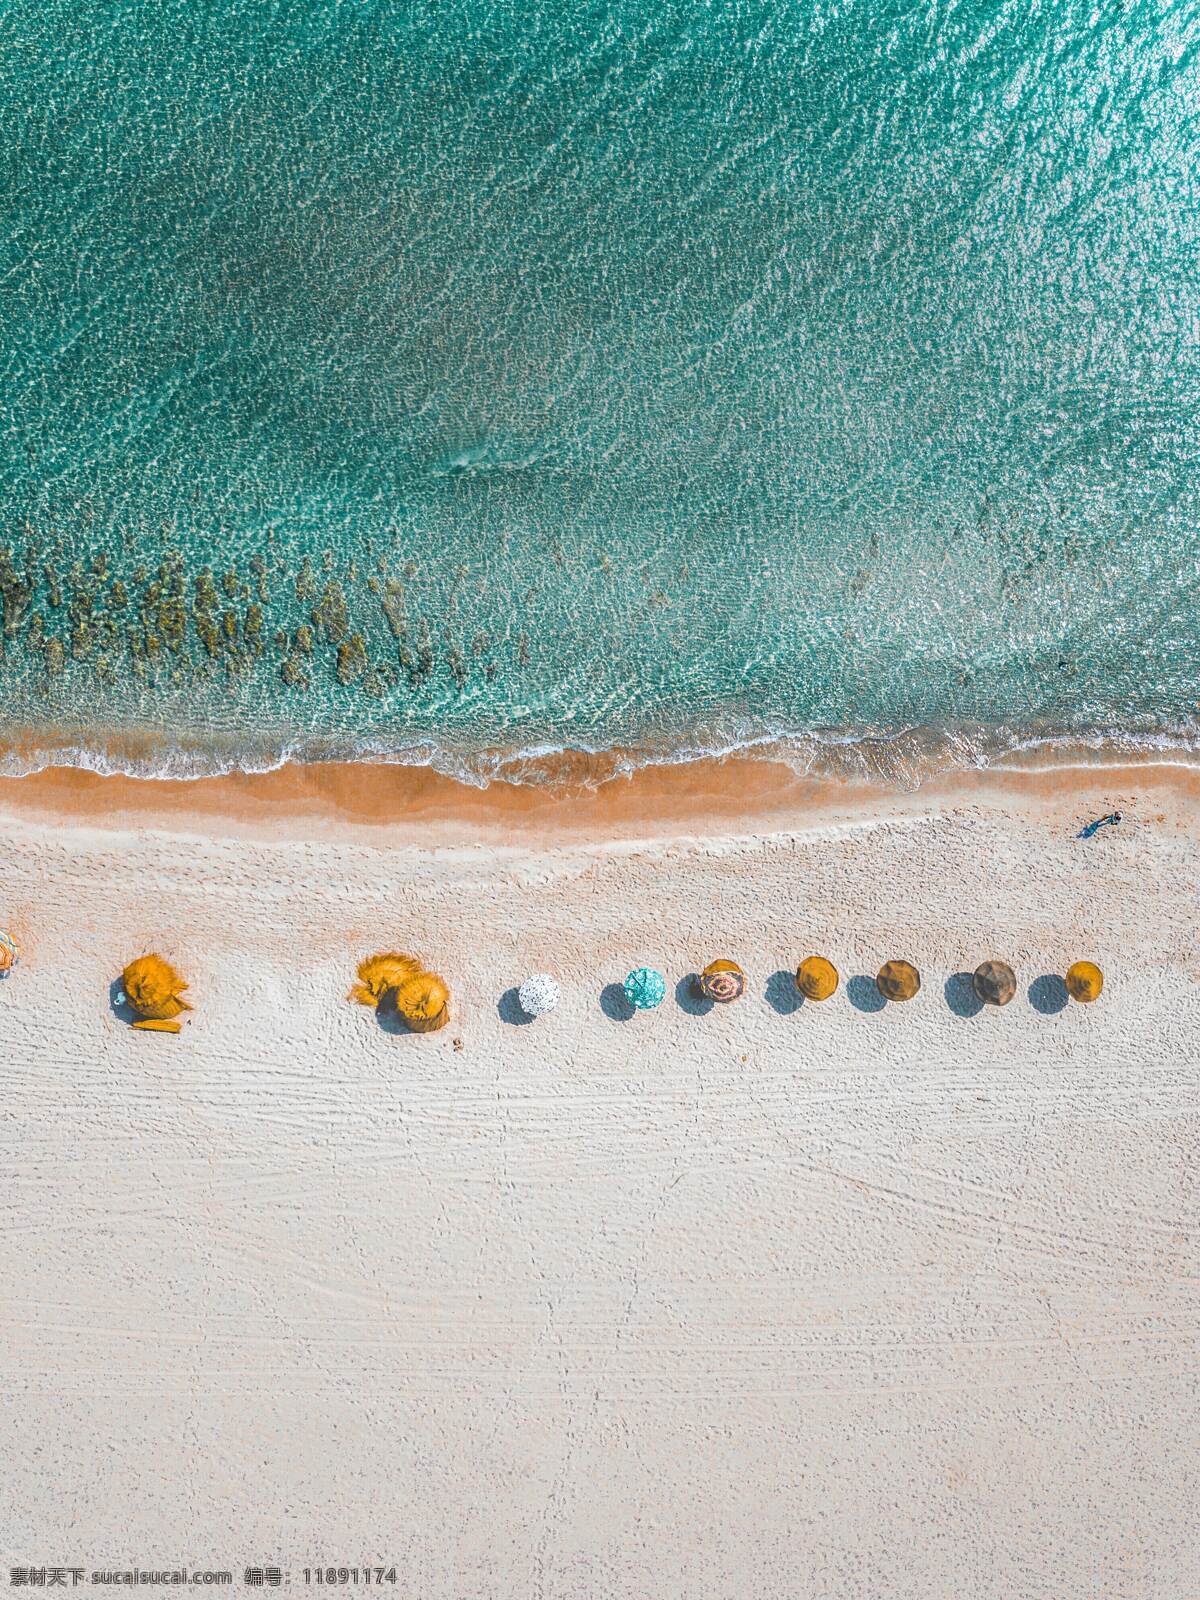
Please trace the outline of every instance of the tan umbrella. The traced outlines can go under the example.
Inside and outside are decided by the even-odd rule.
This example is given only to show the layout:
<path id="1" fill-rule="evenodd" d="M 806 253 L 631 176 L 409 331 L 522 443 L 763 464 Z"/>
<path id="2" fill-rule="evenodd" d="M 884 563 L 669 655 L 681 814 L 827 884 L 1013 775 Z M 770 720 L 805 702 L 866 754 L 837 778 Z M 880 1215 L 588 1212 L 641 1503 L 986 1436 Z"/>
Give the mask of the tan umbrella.
<path id="1" fill-rule="evenodd" d="M 700 975 L 697 986 L 702 998 L 719 1003 L 729 1003 L 739 998 L 744 993 L 746 981 L 744 972 L 737 963 L 727 959 L 718 959 L 709 963 Z"/>
<path id="2" fill-rule="evenodd" d="M 1016 990 L 1016 979 L 1012 968 L 1002 961 L 988 960 L 976 967 L 972 980 L 975 993 L 982 1002 L 996 1006 L 1006 1005 L 1014 997 Z"/>
<path id="3" fill-rule="evenodd" d="M 1070 996 L 1078 1002 L 1089 1003 L 1097 999 L 1102 991 L 1104 980 L 1102 972 L 1097 965 L 1089 961 L 1083 960 L 1072 963 L 1065 976 L 1065 985 Z"/>
<path id="4" fill-rule="evenodd" d="M 823 1001 L 832 996 L 838 987 L 839 979 L 838 971 L 829 960 L 821 956 L 812 955 L 803 959 L 798 966 L 795 977 L 797 989 L 810 1001 Z"/>
<path id="5" fill-rule="evenodd" d="M 887 961 L 878 973 L 876 981 L 878 989 L 885 999 L 898 1002 L 910 1000 L 919 992 L 921 982 L 919 973 L 915 966 L 904 960 L 896 959 Z"/>

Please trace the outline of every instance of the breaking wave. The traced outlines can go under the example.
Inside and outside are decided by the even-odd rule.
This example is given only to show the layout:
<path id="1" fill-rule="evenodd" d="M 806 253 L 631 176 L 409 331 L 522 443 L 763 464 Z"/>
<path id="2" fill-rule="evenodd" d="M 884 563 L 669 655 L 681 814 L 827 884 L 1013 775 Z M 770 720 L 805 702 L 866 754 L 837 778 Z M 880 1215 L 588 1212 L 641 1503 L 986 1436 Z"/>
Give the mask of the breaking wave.
<path id="1" fill-rule="evenodd" d="M 337 737 L 201 745 L 172 742 L 154 734 L 135 739 L 98 732 L 91 738 L 28 735 L 0 746 L 0 777 L 24 777 L 51 769 L 73 769 L 99 775 L 182 782 L 275 771 L 290 764 L 336 763 L 420 767 L 481 791 L 496 783 L 572 792 L 631 777 L 640 770 L 738 758 L 781 764 L 801 778 L 915 791 L 932 778 L 955 772 L 1034 764 L 1042 767 L 1149 762 L 1200 764 L 1200 730 L 1166 730 L 1013 728 L 966 726 L 881 730 L 771 730 L 708 742 L 696 737 L 606 749 L 579 743 L 537 743 L 511 748 L 465 749 L 425 740 L 405 744 Z"/>

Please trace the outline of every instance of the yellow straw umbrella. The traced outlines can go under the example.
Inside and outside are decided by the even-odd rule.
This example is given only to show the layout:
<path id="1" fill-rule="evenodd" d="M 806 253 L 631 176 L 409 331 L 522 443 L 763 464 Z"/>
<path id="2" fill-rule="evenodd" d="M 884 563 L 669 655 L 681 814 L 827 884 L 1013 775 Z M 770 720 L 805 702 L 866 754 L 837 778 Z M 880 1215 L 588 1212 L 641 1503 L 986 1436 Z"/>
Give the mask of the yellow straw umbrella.
<path id="1" fill-rule="evenodd" d="M 396 952 L 385 952 L 364 959 L 358 967 L 356 984 L 352 988 L 348 998 L 360 1004 L 377 1007 L 391 1006 L 413 1032 L 428 1032 L 441 1028 L 449 1019 L 449 989 L 441 978 L 427 971 L 419 958 Z"/>
<path id="2" fill-rule="evenodd" d="M 433 1032 L 444 1026 L 449 1019 L 449 989 L 441 978 L 432 973 L 423 972 L 411 977 L 394 991 L 394 999 L 397 1011 L 411 1030 L 417 1032 Z"/>
<path id="3" fill-rule="evenodd" d="M 838 971 L 829 960 L 821 956 L 812 955 L 802 959 L 796 971 L 795 980 L 797 988 L 808 1000 L 823 1001 L 832 996 L 838 987 L 839 979 Z"/>
<path id="4" fill-rule="evenodd" d="M 1075 1000 L 1082 1003 L 1089 1003 L 1097 999 L 1102 991 L 1104 980 L 1101 969 L 1095 964 L 1085 959 L 1071 964 L 1065 976 L 1065 985 L 1070 996 Z"/>
<path id="5" fill-rule="evenodd" d="M 357 1003 L 376 1007 L 389 990 L 398 988 L 409 979 L 419 975 L 423 969 L 420 961 L 411 956 L 394 952 L 387 952 L 368 957 L 361 962 L 357 970 L 358 981 L 351 990 L 349 998 Z"/>
<path id="6" fill-rule="evenodd" d="M 125 967 L 122 976 L 124 991 L 129 1004 L 140 1016 L 131 1026 L 138 1029 L 178 1033 L 181 1025 L 176 1019 L 191 1006 L 181 996 L 188 987 L 186 980 L 164 959 L 153 953 L 136 959 Z"/>
<path id="7" fill-rule="evenodd" d="M 916 967 L 906 960 L 894 959 L 886 962 L 879 972 L 876 981 L 879 991 L 887 1000 L 898 1002 L 909 1000 L 917 994 L 921 984 L 920 975 Z"/>

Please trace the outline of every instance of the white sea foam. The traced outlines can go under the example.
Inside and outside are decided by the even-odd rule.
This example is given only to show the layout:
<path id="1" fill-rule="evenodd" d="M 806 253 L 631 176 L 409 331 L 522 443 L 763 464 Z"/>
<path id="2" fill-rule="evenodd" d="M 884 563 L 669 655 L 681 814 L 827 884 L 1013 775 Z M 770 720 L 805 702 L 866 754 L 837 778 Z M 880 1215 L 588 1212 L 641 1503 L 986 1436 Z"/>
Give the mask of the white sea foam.
<path id="1" fill-rule="evenodd" d="M 0 777 L 21 777 L 56 768 L 152 780 L 194 781 L 237 773 L 260 774 L 288 766 L 333 762 L 422 767 L 481 791 L 496 782 L 525 786 L 591 788 L 644 769 L 739 757 L 781 763 L 801 777 L 879 785 L 899 790 L 914 790 L 936 774 L 973 769 L 1009 770 L 1038 755 L 1040 767 L 1065 767 L 1107 760 L 1158 760 L 1187 765 L 1200 758 L 1200 737 L 1195 730 L 1034 729 L 971 727 L 880 729 L 767 730 L 709 740 L 696 736 L 613 749 L 580 741 L 545 741 L 504 749 L 468 750 L 428 740 L 390 744 L 379 739 L 318 739 L 201 746 L 159 742 L 136 752 L 103 735 L 66 741 L 29 742 L 0 751 Z"/>

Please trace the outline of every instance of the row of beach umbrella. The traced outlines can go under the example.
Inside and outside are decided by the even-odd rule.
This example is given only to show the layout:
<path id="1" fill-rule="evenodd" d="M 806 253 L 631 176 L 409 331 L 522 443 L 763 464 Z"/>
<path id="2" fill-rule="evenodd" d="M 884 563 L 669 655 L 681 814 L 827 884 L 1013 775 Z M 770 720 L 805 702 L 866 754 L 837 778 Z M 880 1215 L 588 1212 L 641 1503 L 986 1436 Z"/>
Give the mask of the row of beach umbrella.
<path id="1" fill-rule="evenodd" d="M 362 960 L 347 999 L 395 1016 L 413 1033 L 436 1032 L 450 1019 L 450 987 L 417 956 L 385 951 Z M 184 996 L 189 984 L 163 957 L 153 953 L 138 958 L 124 968 L 118 1000 L 135 1014 L 133 1028 L 178 1034 L 182 1014 L 191 1008 Z M 748 980 L 738 963 L 722 957 L 709 963 L 693 980 L 696 997 L 717 1004 L 730 1004 L 744 995 Z M 1016 976 L 1010 965 L 996 958 L 981 962 L 972 975 L 973 990 L 982 1004 L 1004 1006 L 1016 995 Z M 801 960 L 795 972 L 795 988 L 807 1001 L 824 1002 L 836 992 L 841 975 L 825 956 L 811 955 Z M 903 1004 L 920 992 L 922 978 L 915 964 L 903 959 L 890 959 L 880 969 L 874 981 L 884 1001 Z M 667 982 L 660 971 L 644 965 L 629 972 L 621 988 L 632 1011 L 649 1011 L 663 1003 Z M 534 1019 L 553 1011 L 561 999 L 561 987 L 551 974 L 539 973 L 526 978 L 516 993 L 523 1014 Z M 1088 1004 L 1098 998 L 1105 982 L 1100 968 L 1089 960 L 1074 961 L 1063 978 L 1066 991 L 1073 1000 Z M 15 939 L 0 931 L 0 975 L 8 975 L 18 964 L 20 953 Z"/>
<path id="2" fill-rule="evenodd" d="M 735 961 L 720 958 L 708 964 L 693 982 L 698 998 L 723 1005 L 740 999 L 746 988 L 746 974 Z M 982 1003 L 1002 1007 L 1016 995 L 1015 971 L 1004 961 L 989 959 L 978 965 L 972 976 L 973 989 Z M 830 998 L 839 986 L 840 976 L 835 966 L 825 956 L 811 955 L 800 961 L 795 974 L 796 987 L 806 1000 L 821 1002 Z M 901 958 L 886 961 L 876 976 L 876 987 L 886 1001 L 901 1003 L 913 999 L 921 989 L 921 974 L 915 965 Z M 662 1002 L 667 988 L 662 974 L 651 968 L 638 968 L 629 974 L 623 986 L 626 999 L 636 1009 L 651 1009 Z M 1098 998 L 1103 986 L 1103 975 L 1097 964 L 1085 960 L 1072 963 L 1063 980 L 1069 996 L 1086 1004 Z"/>

